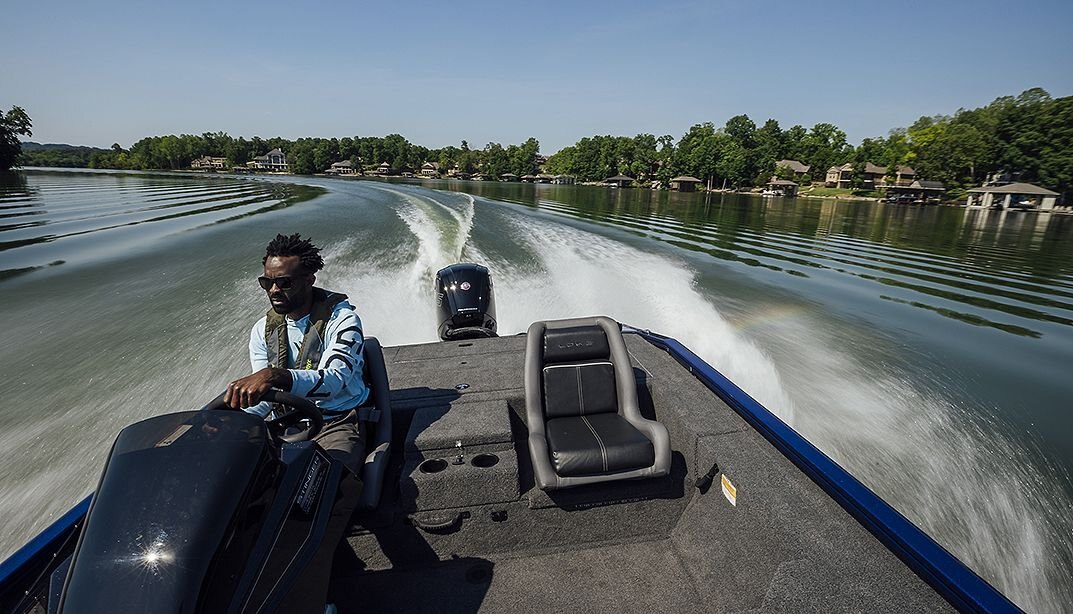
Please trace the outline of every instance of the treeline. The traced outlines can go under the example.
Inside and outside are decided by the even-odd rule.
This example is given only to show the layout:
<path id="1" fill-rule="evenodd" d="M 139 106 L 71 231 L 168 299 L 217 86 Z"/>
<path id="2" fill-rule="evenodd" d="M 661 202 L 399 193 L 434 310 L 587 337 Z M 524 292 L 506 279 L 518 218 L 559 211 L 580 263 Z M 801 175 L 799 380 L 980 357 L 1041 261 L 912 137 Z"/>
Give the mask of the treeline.
<path id="1" fill-rule="evenodd" d="M 1036 182 L 1065 193 L 1073 189 L 1073 97 L 1052 98 L 1043 90 L 1035 87 L 1016 97 L 1001 97 L 983 108 L 959 111 L 952 116 L 922 117 L 909 127 L 892 130 L 887 137 L 867 138 L 856 148 L 847 142 L 845 133 L 834 124 L 820 123 L 809 129 L 796 125 L 784 131 L 773 118 L 758 127 L 746 114 L 733 117 L 720 129 L 709 123 L 695 125 L 675 143 L 671 137 L 643 134 L 633 137 L 597 136 L 585 138 L 549 157 L 546 168 L 549 173 L 574 175 L 581 181 L 597 181 L 620 173 L 645 181 L 665 182 L 677 175 L 690 175 L 717 186 L 745 187 L 765 184 L 776 172 L 776 162 L 783 159 L 797 160 L 811 167 L 807 179 L 822 181 L 829 167 L 853 162 L 859 174 L 867 161 L 888 168 L 891 175 L 901 165 L 913 167 L 919 178 L 944 182 L 949 188 L 962 188 L 981 184 L 999 170 L 1015 174 L 1021 181 Z M 788 169 L 779 169 L 777 175 L 794 178 Z"/>
<path id="2" fill-rule="evenodd" d="M 84 168 L 90 166 L 90 161 L 95 154 L 106 152 L 104 149 L 85 146 L 77 146 L 53 144 L 40 144 L 32 142 L 22 142 L 21 147 L 21 153 L 19 157 L 20 166 L 35 166 L 69 168 Z"/>
<path id="3" fill-rule="evenodd" d="M 856 147 L 847 142 L 845 133 L 833 123 L 819 123 L 807 129 L 797 124 L 785 130 L 772 118 L 759 126 L 745 114 L 732 117 L 720 128 L 709 122 L 694 125 L 676 142 L 671 135 L 597 136 L 584 138 L 547 159 L 543 172 L 572 175 L 580 181 L 599 181 L 615 175 L 627 175 L 640 181 L 666 184 L 677 175 L 690 175 L 714 186 L 747 187 L 765 184 L 773 175 L 803 181 L 823 181 L 829 167 L 853 162 L 860 177 L 866 162 L 887 167 L 892 175 L 900 165 L 915 168 L 918 178 L 943 182 L 948 188 L 957 189 L 978 185 L 1000 170 L 1010 173 L 1022 181 L 1035 182 L 1069 196 L 1073 189 L 1073 97 L 1054 98 L 1037 87 L 1016 96 L 1001 97 L 985 107 L 959 111 L 952 116 L 922 117 L 909 127 L 893 129 L 886 137 L 867 138 Z M 509 172 L 519 176 L 540 172 L 539 142 L 533 137 L 520 144 L 489 143 L 482 149 L 471 149 L 467 142 L 434 150 L 409 142 L 404 136 L 284 139 L 235 138 L 221 132 L 195 135 L 145 137 L 126 150 L 116 143 L 108 150 L 81 148 L 63 155 L 58 151 L 24 151 L 20 160 L 23 165 L 50 165 L 147 170 L 188 168 L 193 160 L 203 156 L 224 157 L 230 166 L 241 166 L 277 147 L 284 152 L 293 174 L 321 173 L 335 162 L 350 160 L 356 168 L 372 169 L 386 161 L 394 171 L 418 170 L 424 162 L 439 162 L 442 173 L 456 166 L 461 173 L 481 173 L 493 179 Z M 807 177 L 774 165 L 781 159 L 797 160 L 811 167 Z"/>
<path id="4" fill-rule="evenodd" d="M 224 157 L 231 166 L 244 166 L 247 162 L 276 148 L 284 152 L 291 172 L 305 175 L 323 172 L 333 163 L 348 160 L 356 167 L 371 169 L 385 162 L 395 171 L 418 170 L 424 162 L 438 162 L 445 171 L 455 165 L 463 172 L 474 173 L 480 170 L 487 174 L 499 175 L 510 172 L 520 175 L 536 172 L 536 161 L 539 151 L 539 142 L 532 137 L 520 145 L 511 144 L 505 147 L 498 143 L 490 143 L 482 150 L 472 150 L 464 140 L 459 147 L 451 146 L 435 149 L 413 144 L 401 135 L 393 134 L 382 137 L 303 138 L 292 141 L 281 138 L 235 138 L 221 132 L 198 135 L 172 135 L 143 138 L 126 151 L 116 144 L 109 150 L 98 150 L 88 157 L 85 167 L 145 170 L 171 169 L 176 170 L 189 168 L 192 161 L 203 156 Z"/>

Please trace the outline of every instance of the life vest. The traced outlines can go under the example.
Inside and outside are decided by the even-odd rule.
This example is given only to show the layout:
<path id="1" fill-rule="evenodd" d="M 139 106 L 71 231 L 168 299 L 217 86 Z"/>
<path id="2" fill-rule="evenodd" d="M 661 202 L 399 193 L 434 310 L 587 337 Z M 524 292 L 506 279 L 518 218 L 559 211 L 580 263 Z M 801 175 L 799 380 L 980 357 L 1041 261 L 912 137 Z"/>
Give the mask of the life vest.
<path id="1" fill-rule="evenodd" d="M 333 292 L 314 287 L 312 307 L 309 315 L 310 325 L 305 334 L 294 362 L 294 369 L 315 369 L 319 365 L 325 345 L 324 336 L 327 323 L 337 304 L 347 299 L 347 295 Z M 265 337 L 269 366 L 276 368 L 289 368 L 289 342 L 287 332 L 286 316 L 269 309 L 266 314 Z"/>

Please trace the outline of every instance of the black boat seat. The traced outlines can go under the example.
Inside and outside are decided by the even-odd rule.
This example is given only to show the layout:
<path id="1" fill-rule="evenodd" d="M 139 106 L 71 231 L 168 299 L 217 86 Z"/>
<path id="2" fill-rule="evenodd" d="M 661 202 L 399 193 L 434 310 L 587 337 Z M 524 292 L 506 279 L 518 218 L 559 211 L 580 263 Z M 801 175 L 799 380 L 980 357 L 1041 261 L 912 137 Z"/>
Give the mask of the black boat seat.
<path id="1" fill-rule="evenodd" d="M 636 384 L 619 324 L 610 318 L 599 317 L 537 322 L 529 327 L 525 363 L 525 390 L 530 452 L 537 484 L 543 491 L 616 480 L 655 477 L 668 474 L 670 467 L 670 448 L 667 430 L 662 424 L 642 417 L 637 399 Z"/>
<path id="2" fill-rule="evenodd" d="M 365 429 L 366 457 L 361 476 L 363 487 L 356 506 L 360 510 L 369 510 L 378 506 L 381 495 L 384 475 L 387 467 L 392 435 L 392 416 L 390 400 L 390 390 L 386 368 L 380 343 L 375 337 L 365 337 L 363 351 L 366 381 L 370 388 L 370 397 L 366 404 L 372 406 L 373 411 L 368 413 L 359 412 L 359 416 L 373 415 L 375 420 L 362 420 L 361 428 Z"/>

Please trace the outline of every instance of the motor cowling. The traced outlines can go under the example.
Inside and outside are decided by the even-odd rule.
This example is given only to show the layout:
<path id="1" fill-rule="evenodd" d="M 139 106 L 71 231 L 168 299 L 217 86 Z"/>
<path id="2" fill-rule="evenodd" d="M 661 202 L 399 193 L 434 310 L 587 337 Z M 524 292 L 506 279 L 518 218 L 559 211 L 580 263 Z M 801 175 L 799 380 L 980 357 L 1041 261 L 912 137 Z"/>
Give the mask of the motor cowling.
<path id="1" fill-rule="evenodd" d="M 438 316 L 438 334 L 441 340 L 447 341 L 476 338 L 495 337 L 497 328 L 493 287 L 488 269 L 480 265 L 469 263 L 459 263 L 444 268 L 437 272 L 435 282 L 436 300 Z"/>
<path id="2" fill-rule="evenodd" d="M 273 496 L 281 469 L 261 417 L 239 411 L 183 412 L 154 417 L 124 428 L 116 440 L 93 501 L 68 576 L 61 607 L 64 612 L 150 611 L 167 613 L 225 611 L 230 604 L 267 512 L 265 502 Z"/>
<path id="3" fill-rule="evenodd" d="M 143 420 L 124 429 L 115 442 L 70 563 L 58 609 L 59 613 L 148 612 L 167 614 L 204 614 L 220 612 L 323 612 L 336 539 L 324 539 L 345 468 L 312 441 L 285 444 L 271 437 L 262 418 L 242 411 L 206 410 L 168 414 Z"/>

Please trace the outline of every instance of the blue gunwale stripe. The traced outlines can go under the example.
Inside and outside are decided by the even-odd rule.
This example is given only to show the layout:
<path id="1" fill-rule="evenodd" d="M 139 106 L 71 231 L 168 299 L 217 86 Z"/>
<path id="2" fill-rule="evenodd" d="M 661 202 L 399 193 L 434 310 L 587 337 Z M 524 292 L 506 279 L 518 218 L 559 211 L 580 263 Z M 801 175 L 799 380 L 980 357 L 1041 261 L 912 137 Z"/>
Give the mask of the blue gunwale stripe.
<path id="1" fill-rule="evenodd" d="M 90 506 L 93 495 L 89 495 L 0 564 L 0 594 L 6 593 L 14 587 L 9 585 L 21 571 L 23 567 L 38 561 L 44 557 L 51 558 L 54 552 L 60 547 L 76 524 L 83 520 Z"/>
<path id="2" fill-rule="evenodd" d="M 624 332 L 636 334 L 669 352 L 838 503 L 950 603 L 961 611 L 984 612 L 1022 612 L 1016 605 L 867 487 L 730 380 L 675 339 L 647 331 L 624 327 Z"/>

